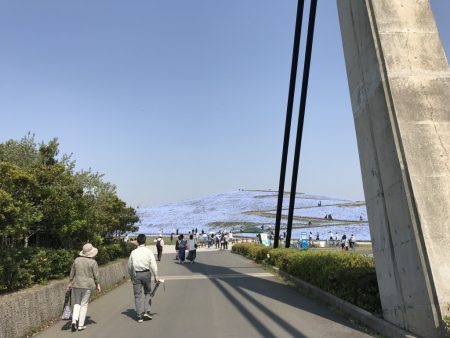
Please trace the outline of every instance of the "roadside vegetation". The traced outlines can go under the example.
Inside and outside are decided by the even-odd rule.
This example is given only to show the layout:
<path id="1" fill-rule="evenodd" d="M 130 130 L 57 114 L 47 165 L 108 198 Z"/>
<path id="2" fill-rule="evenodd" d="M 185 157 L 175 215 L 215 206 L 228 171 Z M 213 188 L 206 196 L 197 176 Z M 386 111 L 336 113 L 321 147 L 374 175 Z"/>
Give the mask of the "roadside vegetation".
<path id="1" fill-rule="evenodd" d="M 444 320 L 446 328 L 446 337 L 450 337 L 450 318 L 449 316 L 445 316 Z"/>
<path id="2" fill-rule="evenodd" d="M 115 185 L 103 181 L 103 175 L 92 171 L 75 171 L 75 163 L 69 155 L 58 156 L 59 152 L 57 139 L 53 139 L 46 143 L 37 144 L 33 135 L 29 134 L 19 141 L 10 140 L 0 144 L 0 292 L 12 291 L 51 279 L 67 275 L 71 264 L 84 243 L 89 242 L 99 248 L 98 261 L 102 264 L 128 254 L 131 247 L 120 242 L 119 238 L 127 232 L 139 230 L 135 224 L 140 220 L 135 211 L 117 196 Z"/>
<path id="3" fill-rule="evenodd" d="M 263 262 L 275 266 L 284 271 L 340 298 L 373 313 L 377 314 L 381 313 L 381 306 L 374 262 L 373 258 L 355 253 L 344 252 L 311 250 L 301 251 L 291 249 L 279 248 L 276 249 L 258 244 L 236 244 L 232 247 L 232 251 L 259 262 Z"/>

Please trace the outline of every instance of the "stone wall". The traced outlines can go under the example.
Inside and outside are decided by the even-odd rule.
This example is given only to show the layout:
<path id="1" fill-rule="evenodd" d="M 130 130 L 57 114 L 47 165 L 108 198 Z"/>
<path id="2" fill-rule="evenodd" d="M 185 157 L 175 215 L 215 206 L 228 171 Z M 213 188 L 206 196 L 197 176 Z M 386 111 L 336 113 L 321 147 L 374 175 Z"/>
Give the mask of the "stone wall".
<path id="1" fill-rule="evenodd" d="M 65 293 L 65 288 L 68 282 L 68 278 L 63 280 L 53 281 L 44 286 L 37 286 L 11 294 L 0 297 L 0 338 L 11 338 L 22 337 L 34 329 L 38 328 L 46 322 L 50 320 L 59 318 L 61 316 Z M 119 260 L 121 261 L 109 264 L 100 268 L 100 284 L 102 289 L 106 290 L 128 279 L 127 264 L 127 260 Z"/>

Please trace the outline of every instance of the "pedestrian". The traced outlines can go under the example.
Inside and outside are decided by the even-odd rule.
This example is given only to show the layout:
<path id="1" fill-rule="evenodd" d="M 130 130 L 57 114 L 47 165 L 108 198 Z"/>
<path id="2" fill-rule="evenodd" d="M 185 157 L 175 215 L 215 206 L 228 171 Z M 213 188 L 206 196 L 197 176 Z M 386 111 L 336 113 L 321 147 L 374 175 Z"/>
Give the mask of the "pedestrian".
<path id="1" fill-rule="evenodd" d="M 341 239 L 341 250 L 343 251 L 345 250 L 346 242 L 348 247 L 348 243 L 346 234 L 344 234 Z"/>
<path id="2" fill-rule="evenodd" d="M 226 241 L 225 234 L 223 233 L 220 238 L 220 241 L 221 245 L 220 249 L 223 250 L 226 248 Z"/>
<path id="3" fill-rule="evenodd" d="M 187 260 L 189 260 L 191 264 L 194 263 L 195 263 L 196 254 L 197 244 L 192 234 L 191 234 L 188 241 L 187 242 L 187 247 L 188 253 Z"/>
<path id="4" fill-rule="evenodd" d="M 150 311 L 151 309 L 151 277 L 153 276 L 155 284 L 158 282 L 157 265 L 153 252 L 145 246 L 146 240 L 146 236 L 140 233 L 137 237 L 138 247 L 131 252 L 128 262 L 128 271 L 133 284 L 133 290 L 135 301 L 135 307 L 138 318 L 137 320 L 140 324 L 144 320 L 151 320 L 152 318 Z"/>
<path id="5" fill-rule="evenodd" d="M 228 234 L 224 234 L 224 239 L 225 249 L 228 250 L 228 246 L 229 240 Z"/>
<path id="6" fill-rule="evenodd" d="M 355 247 L 356 242 L 356 238 L 355 238 L 354 234 L 352 234 L 349 241 L 350 249 L 354 249 Z"/>
<path id="7" fill-rule="evenodd" d="M 72 264 L 69 280 L 68 289 L 72 289 L 72 300 L 74 301 L 71 328 L 72 332 L 85 330 L 85 321 L 88 305 L 92 289 L 97 289 L 98 293 L 102 291 L 99 282 L 99 272 L 98 265 L 94 258 L 99 251 L 92 244 L 88 243 L 83 246 L 82 250 Z"/>
<path id="8" fill-rule="evenodd" d="M 158 261 L 162 261 L 161 260 L 164 244 L 164 242 L 162 237 L 161 235 L 155 240 L 156 244 L 157 252 Z"/>
<path id="9" fill-rule="evenodd" d="M 185 262 L 185 258 L 186 242 L 184 239 L 183 233 L 179 235 L 178 246 L 178 259 L 180 264 L 182 264 Z"/>
<path id="10" fill-rule="evenodd" d="M 218 249 L 220 248 L 220 241 L 219 234 L 215 234 L 215 248 Z"/>
<path id="11" fill-rule="evenodd" d="M 173 243 L 174 233 L 171 233 L 170 239 L 171 243 L 172 245 Z"/>
<path id="12" fill-rule="evenodd" d="M 179 258 L 179 241 L 181 238 L 180 236 L 182 235 L 178 235 L 178 238 L 176 242 L 175 243 L 175 249 L 176 255 L 175 260 L 178 260 Z"/>

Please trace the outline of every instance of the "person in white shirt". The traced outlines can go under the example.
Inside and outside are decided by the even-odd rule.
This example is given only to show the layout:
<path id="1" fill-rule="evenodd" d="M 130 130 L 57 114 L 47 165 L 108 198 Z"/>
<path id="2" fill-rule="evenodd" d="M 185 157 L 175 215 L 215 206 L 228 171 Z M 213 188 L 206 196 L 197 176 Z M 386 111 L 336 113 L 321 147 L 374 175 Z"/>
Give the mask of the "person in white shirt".
<path id="1" fill-rule="evenodd" d="M 161 261 L 162 254 L 164 245 L 164 241 L 161 235 L 156 239 L 153 241 L 156 243 L 157 253 L 158 261 Z"/>
<path id="2" fill-rule="evenodd" d="M 146 240 L 146 236 L 143 234 L 139 234 L 137 238 L 138 247 L 131 252 L 128 263 L 128 271 L 132 281 L 135 300 L 135 305 L 139 323 L 143 322 L 143 320 L 151 320 L 152 318 L 150 311 L 151 307 L 151 300 L 150 296 L 151 290 L 151 278 L 153 274 L 155 284 L 158 282 L 157 264 L 153 252 L 145 246 Z M 144 297 L 142 292 L 142 291 L 144 291 Z"/>
<path id="3" fill-rule="evenodd" d="M 188 241 L 187 242 L 188 254 L 187 261 L 188 259 L 191 263 L 195 263 L 196 253 L 197 246 L 196 239 L 195 241 L 192 234 L 191 234 Z"/>

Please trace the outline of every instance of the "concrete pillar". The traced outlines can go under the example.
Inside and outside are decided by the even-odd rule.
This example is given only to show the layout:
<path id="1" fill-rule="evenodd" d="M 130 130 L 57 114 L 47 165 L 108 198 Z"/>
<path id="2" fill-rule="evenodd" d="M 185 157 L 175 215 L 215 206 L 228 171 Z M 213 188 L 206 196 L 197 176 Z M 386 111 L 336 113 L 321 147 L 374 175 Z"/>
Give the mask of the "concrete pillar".
<path id="1" fill-rule="evenodd" d="M 384 319 L 422 337 L 443 337 L 443 317 L 450 314 L 450 297 L 450 71 L 428 0 L 337 0 L 348 79 L 355 124 L 365 194 Z"/>

